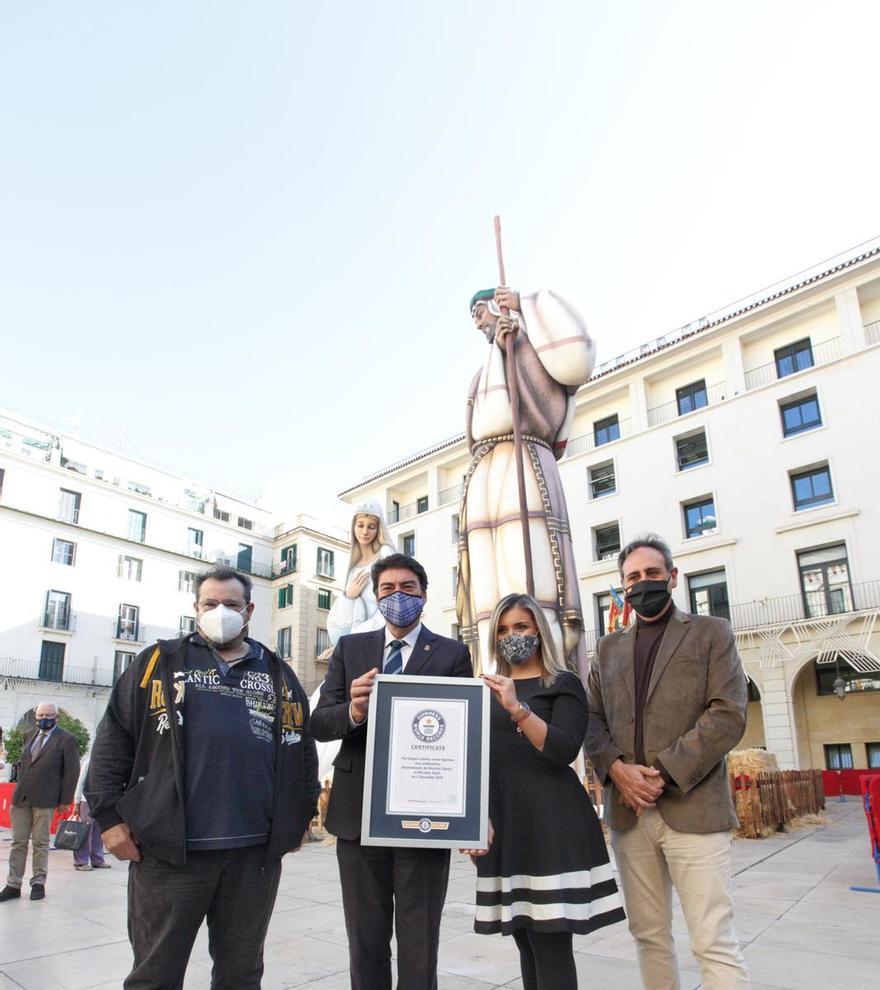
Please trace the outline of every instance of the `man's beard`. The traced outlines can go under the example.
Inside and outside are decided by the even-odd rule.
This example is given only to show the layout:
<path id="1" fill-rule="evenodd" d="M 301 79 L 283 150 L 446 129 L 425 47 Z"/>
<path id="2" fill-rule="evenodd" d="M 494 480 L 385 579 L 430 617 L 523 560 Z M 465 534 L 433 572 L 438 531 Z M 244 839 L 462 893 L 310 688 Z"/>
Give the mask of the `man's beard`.
<path id="1" fill-rule="evenodd" d="M 492 324 L 491 326 L 485 328 L 481 328 L 481 332 L 485 335 L 486 339 L 489 344 L 493 343 L 495 335 L 496 325 Z"/>

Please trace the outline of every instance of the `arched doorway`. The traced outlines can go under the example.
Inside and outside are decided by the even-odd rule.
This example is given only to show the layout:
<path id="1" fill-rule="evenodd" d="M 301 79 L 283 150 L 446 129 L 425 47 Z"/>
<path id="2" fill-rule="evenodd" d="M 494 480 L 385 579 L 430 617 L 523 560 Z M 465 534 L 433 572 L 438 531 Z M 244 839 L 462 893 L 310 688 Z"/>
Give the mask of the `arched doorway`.
<path id="1" fill-rule="evenodd" d="M 875 659 L 868 654 L 839 651 L 810 659 L 801 668 L 792 682 L 791 693 L 799 764 L 802 768 L 839 769 L 880 767 L 880 668 Z"/>
<path id="2" fill-rule="evenodd" d="M 741 741 L 737 744 L 736 749 L 766 748 L 766 742 L 760 689 L 757 684 L 752 678 L 748 676 L 748 692 L 747 719 L 745 731 Z"/>

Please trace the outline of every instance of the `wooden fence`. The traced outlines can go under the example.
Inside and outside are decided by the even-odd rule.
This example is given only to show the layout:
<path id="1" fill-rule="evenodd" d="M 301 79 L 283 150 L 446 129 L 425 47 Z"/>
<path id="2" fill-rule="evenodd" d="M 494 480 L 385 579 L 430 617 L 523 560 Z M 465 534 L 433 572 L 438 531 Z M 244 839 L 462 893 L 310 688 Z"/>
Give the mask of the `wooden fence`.
<path id="1" fill-rule="evenodd" d="M 821 770 L 803 770 L 799 771 L 766 771 L 755 774 L 730 775 L 731 786 L 741 827 L 738 833 L 741 837 L 754 838 L 777 829 L 796 818 L 806 814 L 817 813 L 825 808 L 825 801 Z"/>

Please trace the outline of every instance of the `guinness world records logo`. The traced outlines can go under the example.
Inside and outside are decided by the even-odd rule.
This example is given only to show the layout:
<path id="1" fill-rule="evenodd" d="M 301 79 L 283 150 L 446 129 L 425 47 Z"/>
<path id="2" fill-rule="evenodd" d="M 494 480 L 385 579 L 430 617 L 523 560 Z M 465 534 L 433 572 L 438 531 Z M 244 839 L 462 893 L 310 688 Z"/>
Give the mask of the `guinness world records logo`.
<path id="1" fill-rule="evenodd" d="M 414 736 L 422 742 L 431 743 L 438 741 L 444 734 L 446 730 L 446 722 L 441 713 L 431 709 L 425 709 L 416 714 L 412 723 L 412 729 Z"/>

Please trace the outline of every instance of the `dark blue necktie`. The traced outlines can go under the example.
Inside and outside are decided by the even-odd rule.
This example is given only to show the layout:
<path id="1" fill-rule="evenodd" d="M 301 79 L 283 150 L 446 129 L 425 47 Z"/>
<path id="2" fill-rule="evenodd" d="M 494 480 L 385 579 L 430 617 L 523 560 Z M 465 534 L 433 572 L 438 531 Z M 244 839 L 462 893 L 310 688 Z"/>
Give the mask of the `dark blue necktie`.
<path id="1" fill-rule="evenodd" d="M 383 674 L 390 675 L 401 673 L 403 664 L 402 659 L 402 647 L 406 644 L 400 640 L 394 640 L 389 643 L 390 651 L 389 655 L 383 667 Z"/>

